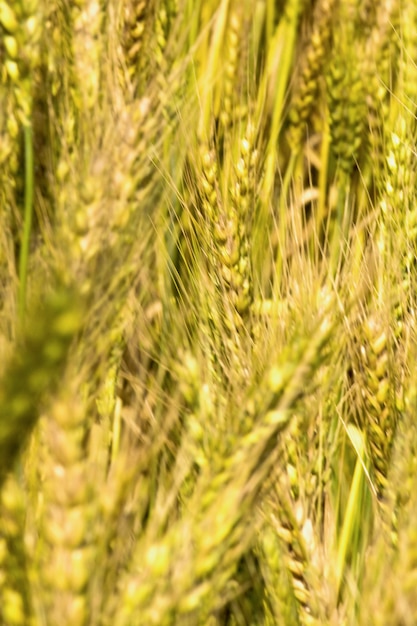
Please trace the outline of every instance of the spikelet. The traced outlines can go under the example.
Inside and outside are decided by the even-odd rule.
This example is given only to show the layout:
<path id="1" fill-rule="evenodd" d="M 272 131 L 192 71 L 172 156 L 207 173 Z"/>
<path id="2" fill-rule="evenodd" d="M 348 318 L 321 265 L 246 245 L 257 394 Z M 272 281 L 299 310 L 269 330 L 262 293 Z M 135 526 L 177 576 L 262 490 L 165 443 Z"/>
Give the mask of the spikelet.
<path id="1" fill-rule="evenodd" d="M 121 44 L 117 50 L 118 76 L 127 102 L 132 98 L 143 97 L 152 83 L 158 85 L 158 95 L 163 103 L 169 100 L 168 93 L 171 87 L 167 79 L 169 65 L 166 52 L 167 41 L 171 24 L 171 16 L 167 14 L 168 8 L 164 2 L 159 3 L 152 0 L 136 3 L 131 0 L 126 0 L 122 3 L 117 3 L 117 16 L 115 25 Z"/>
<path id="2" fill-rule="evenodd" d="M 196 235 L 201 238 L 205 246 L 205 255 L 207 259 L 207 270 L 211 283 L 211 297 L 218 301 L 218 294 L 221 284 L 217 275 L 217 269 L 219 264 L 217 252 L 217 248 L 214 237 L 214 229 L 220 222 L 222 200 L 219 182 L 217 159 L 215 150 L 206 146 L 202 146 L 201 153 L 201 170 L 202 176 L 199 188 L 201 196 L 200 201 L 201 202 L 202 232 L 197 232 Z M 213 339 L 214 346 L 221 341 L 219 331 L 222 327 L 221 314 L 216 306 L 208 315 L 209 335 L 214 332 Z M 214 363 L 217 350 L 213 348 L 208 351 L 213 361 L 213 367 L 216 368 Z M 210 312 L 210 304 L 208 308 Z"/>
<path id="3" fill-rule="evenodd" d="M 337 42 L 327 76 L 327 82 L 329 117 L 331 144 L 332 150 L 342 171 L 349 174 L 355 164 L 363 138 L 363 134 L 365 115 L 365 95 L 363 75 L 361 67 L 361 58 L 358 54 L 353 33 L 348 29 L 345 42 L 343 37 Z"/>
<path id="4" fill-rule="evenodd" d="M 250 427 L 242 421 L 231 425 L 226 406 L 235 384 L 240 386 L 249 376 L 251 321 L 251 310 L 253 298 L 253 282 L 250 231 L 255 200 L 256 172 L 258 157 L 254 127 L 250 122 L 243 136 L 237 133 L 235 137 L 235 152 L 224 166 L 222 177 L 218 175 L 218 156 L 215 149 L 202 148 L 200 165 L 203 175 L 196 173 L 200 180 L 199 187 L 200 194 L 198 210 L 201 214 L 198 231 L 194 235 L 196 239 L 195 248 L 201 250 L 206 267 L 201 279 L 207 285 L 208 279 L 207 300 L 205 304 L 207 331 L 201 340 L 208 344 L 205 353 L 209 356 L 211 377 L 219 391 L 213 401 L 215 415 L 225 417 L 223 443 L 233 436 L 236 427 L 240 431 Z M 215 419 L 220 426 L 223 419 Z M 214 386 L 207 380 L 210 389 Z"/>
<path id="5" fill-rule="evenodd" d="M 242 18 L 241 11 L 232 10 L 229 16 L 229 27 L 227 31 L 227 41 L 226 45 L 227 53 L 227 60 L 225 69 L 224 96 L 221 115 L 222 122 L 226 127 L 230 121 L 233 110 L 233 98 L 234 84 L 239 56 L 239 38 L 242 27 Z"/>
<path id="6" fill-rule="evenodd" d="M 218 247 L 218 253 L 220 258 L 219 269 L 227 286 L 230 301 L 235 310 L 234 320 L 237 329 L 247 316 L 253 300 L 253 280 L 251 268 L 251 257 L 249 233 L 251 224 L 251 214 L 255 200 L 254 195 L 254 184 L 258 153 L 254 145 L 255 141 L 255 130 L 252 124 L 249 124 L 245 135 L 240 141 L 240 147 L 237 160 L 234 169 L 234 176 L 235 180 L 230 204 L 230 208 L 225 220 L 226 224 L 234 224 L 234 232 L 222 232 L 221 227 L 217 231 L 215 226 L 214 234 Z"/>
<path id="7" fill-rule="evenodd" d="M 178 39 L 178 27 L 181 22 L 181 15 L 178 11 L 178 0 L 165 0 L 158 5 L 155 17 L 155 31 L 151 47 L 153 54 L 154 68 L 152 76 L 155 80 L 158 87 L 157 93 L 159 101 L 164 109 L 165 117 L 167 121 L 177 116 L 177 107 L 185 90 L 184 85 L 185 66 L 182 59 L 181 39 Z M 177 102 L 173 104 L 173 93 Z"/>
<path id="8" fill-rule="evenodd" d="M 59 168 L 56 174 L 61 184 L 57 189 L 57 227 L 61 241 L 66 242 L 62 254 L 60 271 L 65 275 L 77 275 L 82 290 L 86 293 L 95 288 L 92 279 L 97 283 L 97 271 L 104 281 L 99 288 L 104 289 L 104 285 L 115 284 L 119 279 L 117 269 L 131 271 L 132 265 L 123 263 L 132 251 L 131 243 L 134 231 L 140 221 L 146 219 L 146 215 L 141 209 L 144 202 L 151 208 L 151 197 L 155 198 L 160 192 L 160 186 L 152 185 L 154 171 L 145 137 L 156 132 L 162 116 L 161 110 L 155 107 L 154 114 L 150 117 L 151 100 L 145 97 L 140 102 L 125 106 L 123 112 L 118 119 L 107 127 L 104 139 L 100 132 L 88 148 L 78 154 L 83 161 L 83 168 L 76 167 L 75 162 L 67 161 L 62 181 Z M 108 146 L 105 159 L 98 148 L 103 139 Z M 71 198 L 79 194 L 80 201 L 74 211 Z M 112 274 L 107 273 L 108 263 L 113 263 Z M 158 150 L 157 139 L 152 149 Z M 105 112 L 102 120 L 108 119 Z"/>
<path id="9" fill-rule="evenodd" d="M 76 103 L 77 83 L 74 73 L 73 34 L 70 13 L 64 3 L 47 3 L 45 11 L 45 82 L 48 95 L 48 114 L 50 122 L 49 127 L 51 135 L 50 140 L 50 156 L 53 160 L 55 171 L 49 172 L 50 192 L 52 196 L 70 176 L 70 161 L 74 156 L 76 140 L 79 124 L 79 111 Z"/>
<path id="10" fill-rule="evenodd" d="M 88 589 L 92 578 L 92 569 L 95 556 L 94 543 L 95 493 L 92 483 L 94 475 L 85 450 L 86 432 L 86 418 L 84 409 L 73 389 L 74 397 L 67 393 L 62 397 L 58 396 L 41 423 L 42 459 L 40 482 L 41 496 L 38 514 L 40 521 L 41 548 L 36 556 L 39 593 L 37 600 L 38 608 L 46 617 L 48 623 L 76 624 L 85 625 L 90 623 L 90 603 Z"/>
<path id="11" fill-rule="evenodd" d="M 366 436 L 371 466 L 371 477 L 373 488 L 377 501 L 379 516 L 388 535 L 394 543 L 396 539 L 396 522 L 392 507 L 389 477 L 391 468 L 392 450 L 396 437 L 398 424 L 401 414 L 401 404 L 404 357 L 401 347 L 404 330 L 402 287 L 401 283 L 395 284 L 401 273 L 401 258 L 396 258 L 393 254 L 392 241 L 394 234 L 394 211 L 387 210 L 387 193 L 385 190 L 385 199 L 380 201 L 380 216 L 374 237 L 376 270 L 372 294 L 374 301 L 366 306 L 358 336 L 360 344 L 353 371 L 354 377 L 359 387 L 358 422 Z"/>
<path id="12" fill-rule="evenodd" d="M 219 199 L 218 198 L 218 175 L 216 157 L 214 150 L 204 146 L 201 151 L 202 170 L 204 178 L 203 178 L 201 187 L 203 195 L 202 196 L 202 210 L 204 211 L 203 216 L 208 225 L 213 224 L 217 221 L 218 216 L 217 212 Z"/>
<path id="13" fill-rule="evenodd" d="M 218 108 L 216 112 L 224 129 L 229 127 L 245 114 L 245 100 L 247 87 L 244 82 L 247 70 L 245 61 L 247 29 L 247 22 L 252 8 L 243 2 L 235 2 L 231 4 L 228 16 L 225 38 L 224 59 L 224 65 L 221 75 L 222 79 L 219 85 Z"/>
<path id="14" fill-rule="evenodd" d="M 130 0 L 126 0 L 120 4 L 119 2 L 121 39 L 123 54 L 121 61 L 121 79 L 122 85 L 130 85 L 134 88 L 141 84 L 142 76 L 144 70 L 146 55 L 146 47 L 149 37 L 150 27 L 151 3 L 145 0 L 137 3 Z"/>
<path id="15" fill-rule="evenodd" d="M 278 623 L 289 624 L 297 624 L 298 619 L 296 602 L 292 592 L 290 575 L 284 564 L 282 540 L 279 537 L 272 523 L 268 521 L 263 527 L 258 540 L 258 550 L 261 560 L 261 569 L 265 587 L 265 626 L 273 626 Z"/>
<path id="16" fill-rule="evenodd" d="M 393 542 L 397 541 L 396 522 L 389 477 L 392 470 L 392 453 L 402 412 L 403 381 L 407 378 L 406 354 L 403 346 L 408 345 L 410 330 L 413 320 L 409 313 L 412 300 L 412 267 L 414 263 L 415 226 L 413 155 L 408 134 L 413 123 L 410 115 L 411 126 L 407 121 L 408 114 L 401 108 L 394 121 L 385 120 L 385 163 L 378 180 L 380 197 L 378 205 L 380 213 L 374 239 L 376 243 L 375 255 L 378 269 L 373 292 L 376 303 L 364 320 L 358 367 L 362 373 L 361 384 L 363 399 L 361 425 L 367 434 L 372 468 L 372 476 L 383 524 Z M 402 74 L 401 68 L 398 75 L 399 82 Z"/>
<path id="17" fill-rule="evenodd" d="M 2 616 L 5 624 L 31 624 L 32 604 L 32 595 L 29 591 L 29 581 L 33 582 L 32 573 L 29 577 L 27 562 L 32 562 L 32 555 L 27 552 L 25 524 L 26 502 L 23 492 L 11 472 L 23 448 L 40 415 L 48 394 L 54 391 L 66 361 L 69 347 L 74 335 L 81 328 L 82 310 L 78 296 L 70 289 L 63 288 L 48 296 L 42 306 L 30 307 L 26 313 L 31 323 L 18 344 L 18 351 L 12 356 L 1 384 L 0 398 L 0 484 L 2 505 L 0 514 L 1 542 L 3 548 L 7 549 L 1 564 L 2 576 Z M 8 551 L 13 556 L 11 560 L 7 556 Z M 32 466 L 31 474 L 37 470 Z M 33 475 L 28 478 L 33 482 Z"/>
<path id="18" fill-rule="evenodd" d="M 385 176 L 381 179 L 385 193 L 381 203 L 381 207 L 384 213 L 388 228 L 391 228 L 396 233 L 398 250 L 402 258 L 402 270 L 403 288 L 405 295 L 411 286 L 410 282 L 412 278 L 412 270 L 414 266 L 416 239 L 416 224 L 415 193 L 414 189 L 415 183 L 415 172 L 412 166 L 414 158 L 412 143 L 410 144 L 409 126 L 407 118 L 400 114 L 395 121 L 393 130 L 387 142 Z M 389 241 L 385 244 L 389 247 Z"/>
<path id="19" fill-rule="evenodd" d="M 186 395 L 185 400 L 190 412 L 187 418 L 190 429 L 189 447 L 195 450 L 197 465 L 202 465 L 220 458 L 229 438 L 224 418 L 227 414 L 225 407 L 226 401 L 225 387 L 223 373 L 229 362 L 230 348 L 224 344 L 228 339 L 229 332 L 225 332 L 225 303 L 227 306 L 227 295 L 222 275 L 219 271 L 219 248 L 214 232 L 215 228 L 220 229 L 223 212 L 223 202 L 219 176 L 217 155 L 214 146 L 201 145 L 198 161 L 190 169 L 190 174 L 193 178 L 193 188 L 196 194 L 195 202 L 197 219 L 190 222 L 190 247 L 192 251 L 192 262 L 186 269 L 190 288 L 199 305 L 201 311 L 195 328 L 195 319 L 188 322 L 196 335 L 198 350 L 193 346 L 184 352 L 185 362 L 180 367 L 174 363 L 173 367 L 182 380 L 181 372 L 186 372 L 191 368 L 187 377 L 192 386 L 180 384 Z M 201 416 L 205 416 L 212 436 L 205 438 L 210 445 L 202 446 L 200 429 L 198 423 Z M 222 431 L 223 439 L 218 444 L 212 445 Z"/>
<path id="20" fill-rule="evenodd" d="M 385 125 L 386 146 L 385 151 L 385 167 L 381 170 L 380 184 L 382 191 L 381 207 L 384 213 L 387 225 L 395 233 L 396 247 L 401 257 L 404 305 L 413 290 L 413 269 L 415 265 L 416 237 L 416 224 L 417 216 L 415 202 L 415 188 L 416 180 L 414 164 L 415 160 L 414 147 L 417 129 L 415 117 L 417 97 L 416 87 L 417 73 L 416 65 L 411 60 L 417 51 L 417 39 L 414 26 L 417 22 L 417 13 L 415 5 L 411 2 L 401 12 L 403 37 L 401 43 L 403 47 L 399 61 L 397 81 L 399 98 L 391 108 L 391 114 Z"/>
<path id="21" fill-rule="evenodd" d="M 415 57 L 417 50 L 417 38 L 416 33 L 417 11 L 416 7 L 414 3 L 406 3 L 405 7 L 401 7 L 401 27 L 401 55 L 399 65 L 399 76 L 398 83 L 400 86 L 400 90 L 404 90 L 403 103 L 406 110 L 410 113 L 411 119 L 409 119 L 410 128 L 414 133 L 416 128 L 415 118 L 415 114 L 417 106 L 417 88 L 415 83 L 416 71 L 416 65 L 412 61 Z"/>
<path id="22" fill-rule="evenodd" d="M 302 52 L 302 63 L 292 97 L 289 115 L 290 126 L 289 131 L 289 142 L 292 150 L 297 151 L 304 135 L 305 126 L 315 105 L 317 95 L 325 61 L 329 51 L 332 28 L 332 22 L 335 6 L 335 0 L 320 0 L 315 6 L 313 29 L 305 51 Z"/>
<path id="23" fill-rule="evenodd" d="M 80 112 L 89 117 L 94 110 L 100 106 L 101 94 L 103 43 L 102 31 L 103 27 L 104 13 L 101 0 L 76 0 L 71 9 L 73 39 L 74 73 L 77 82 L 76 105 Z"/>
<path id="24" fill-rule="evenodd" d="M 136 3 L 131 0 L 125 0 L 117 5 L 116 27 L 119 34 L 121 45 L 118 51 L 118 71 L 120 82 L 124 91 L 134 97 L 142 97 L 152 81 L 158 84 L 160 101 L 166 108 L 171 102 L 169 95 L 174 89 L 172 67 L 174 60 L 179 66 L 180 60 L 176 57 L 177 43 L 175 39 L 177 24 L 178 8 L 176 0 L 169 0 L 158 2 L 146 0 Z M 178 90 L 180 77 L 176 79 Z"/>
<path id="25" fill-rule="evenodd" d="M 169 31 L 169 21 L 167 9 L 164 3 L 162 3 L 158 8 L 155 24 L 155 61 L 160 70 L 164 71 L 166 62 L 165 53 Z"/>
<path id="26" fill-rule="evenodd" d="M 367 116 L 369 129 L 367 135 L 369 143 L 369 158 L 378 194 L 384 193 L 383 184 L 380 175 L 385 171 L 385 146 L 388 139 L 386 135 L 386 125 L 388 118 L 392 90 L 399 66 L 398 60 L 403 54 L 398 48 L 398 38 L 396 34 L 399 17 L 399 2 L 379 3 L 375 18 L 376 22 L 364 47 L 364 61 L 363 70 L 366 78 L 365 83 L 367 87 L 366 101 L 368 112 Z"/>
<path id="27" fill-rule="evenodd" d="M 320 437 L 327 438 L 328 424 L 320 423 L 325 418 L 317 416 L 312 419 L 314 412 L 314 397 L 308 395 L 307 405 L 301 400 L 280 443 L 280 464 L 276 467 L 268 496 L 262 507 L 278 543 L 281 556 L 281 566 L 285 571 L 280 574 L 285 580 L 290 589 L 289 595 L 292 599 L 287 609 L 293 613 L 293 618 L 287 618 L 287 623 L 312 624 L 321 624 L 327 607 L 323 605 L 323 596 L 319 599 L 322 583 L 318 583 L 318 576 L 322 573 L 317 570 L 318 560 L 316 532 L 316 523 L 322 524 L 322 512 L 324 494 L 329 482 L 327 462 L 322 456 Z M 281 612 L 285 609 L 280 605 L 275 608 Z"/>
<path id="28" fill-rule="evenodd" d="M 0 5 L 0 21 L 3 33 L 3 43 L 6 56 L 2 70 L 1 83 L 7 85 L 13 95 L 13 116 L 18 122 L 26 125 L 30 124 L 31 119 L 34 77 L 39 66 L 40 56 L 39 44 L 41 34 L 42 14 L 40 10 L 42 4 L 36 0 L 29 0 L 29 2 L 4 0 Z"/>
<path id="29" fill-rule="evenodd" d="M 377 317 L 368 317 L 364 324 L 364 334 L 366 338 L 361 348 L 362 354 L 365 361 L 363 365 L 365 374 L 365 380 L 362 392 L 364 396 L 364 427 L 367 434 L 371 460 L 373 468 L 372 477 L 384 523 L 390 525 L 395 529 L 395 520 L 386 519 L 386 513 L 390 514 L 386 502 L 390 495 L 388 489 L 388 479 L 392 450 L 399 418 L 398 401 L 395 397 L 398 393 L 393 383 L 392 366 L 393 355 L 389 332 Z"/>
<path id="30" fill-rule="evenodd" d="M 283 563 L 286 569 L 294 600 L 293 608 L 298 618 L 299 623 L 303 626 L 319 623 L 318 607 L 309 580 L 310 559 L 302 532 L 303 521 L 297 518 L 293 510 L 297 508 L 285 497 L 285 487 L 277 476 L 277 482 L 272 496 L 276 500 L 273 509 L 276 513 L 272 513 L 270 522 L 274 532 L 281 543 L 281 548 Z"/>
<path id="31" fill-rule="evenodd" d="M 396 61 L 400 56 L 398 32 L 401 30 L 402 10 L 403 10 L 402 3 L 397 0 L 390 0 L 387 2 L 381 2 L 378 9 L 376 25 L 372 33 L 370 44 L 374 49 L 377 66 L 377 70 L 379 81 L 378 95 L 385 101 L 385 107 L 388 105 L 387 98 L 394 88 L 396 81 L 398 65 Z"/>
<path id="32" fill-rule="evenodd" d="M 393 540 L 397 542 L 396 521 L 393 511 L 395 507 L 389 487 L 389 480 L 392 450 L 403 408 L 403 382 L 407 377 L 406 353 L 403 346 L 408 346 L 414 323 L 414 287 L 413 270 L 415 262 L 416 223 L 415 214 L 415 182 L 413 140 L 416 131 L 414 116 L 408 105 L 413 102 L 415 89 L 413 83 L 416 77 L 415 65 L 408 60 L 405 50 L 398 63 L 396 79 L 404 100 L 398 103 L 398 107 L 391 107 L 391 117 L 385 120 L 385 166 L 380 173 L 379 184 L 381 196 L 380 203 L 381 215 L 377 237 L 378 251 L 381 256 L 380 274 L 376 294 L 380 303 L 388 303 L 392 312 L 392 320 L 390 325 L 381 326 L 381 321 L 370 319 L 367 328 L 369 347 L 367 342 L 365 350 L 367 357 L 373 352 L 371 367 L 374 371 L 372 384 L 375 415 L 371 420 L 369 439 L 374 467 L 376 489 L 382 509 L 383 521 L 392 525 L 391 533 Z M 411 49 L 415 48 L 415 36 L 405 27 L 409 37 L 404 38 L 404 45 Z M 408 7 L 408 12 L 404 14 L 405 24 L 416 19 L 415 8 Z M 389 290 L 386 279 L 391 280 L 395 287 Z"/>
<path id="33" fill-rule="evenodd" d="M 417 618 L 417 608 L 415 590 L 417 571 L 417 541 L 415 525 L 416 503 L 415 491 L 417 433 L 415 421 L 416 401 L 416 384 L 415 358 L 413 355 L 410 359 L 410 374 L 409 385 L 405 395 L 405 405 L 395 444 L 392 470 L 390 474 L 390 485 L 397 500 L 391 504 L 396 513 L 398 524 L 395 550 L 387 550 L 386 536 L 382 534 L 375 537 L 375 542 L 367 560 L 366 576 L 363 587 L 363 601 L 359 605 L 360 613 L 358 623 L 364 626 L 369 622 L 369 615 L 372 610 L 372 625 L 383 626 L 388 623 L 397 624 L 413 624 Z M 412 346 L 415 352 L 415 336 Z M 385 584 L 389 577 L 390 585 Z"/>

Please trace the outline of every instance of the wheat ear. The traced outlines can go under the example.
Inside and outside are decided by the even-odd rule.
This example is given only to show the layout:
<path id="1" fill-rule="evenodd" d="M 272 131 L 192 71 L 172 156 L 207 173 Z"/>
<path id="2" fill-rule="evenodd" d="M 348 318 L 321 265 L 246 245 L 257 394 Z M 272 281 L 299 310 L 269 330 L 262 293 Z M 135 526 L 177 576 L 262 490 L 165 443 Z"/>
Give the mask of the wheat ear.
<path id="1" fill-rule="evenodd" d="M 298 151 L 304 134 L 306 124 L 314 106 L 326 57 L 329 51 L 332 28 L 332 23 L 335 6 L 334 0 L 322 0 L 315 5 L 314 23 L 310 38 L 302 56 L 303 60 L 294 90 L 290 107 L 289 118 L 290 125 L 289 132 L 289 142 L 292 150 Z"/>

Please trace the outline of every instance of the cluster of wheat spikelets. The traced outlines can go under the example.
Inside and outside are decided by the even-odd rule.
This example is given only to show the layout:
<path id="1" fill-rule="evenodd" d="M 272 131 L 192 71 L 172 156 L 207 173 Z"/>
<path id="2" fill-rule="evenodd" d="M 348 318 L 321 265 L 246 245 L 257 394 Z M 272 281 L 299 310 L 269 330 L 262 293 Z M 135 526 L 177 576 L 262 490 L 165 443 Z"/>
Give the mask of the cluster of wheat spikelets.
<path id="1" fill-rule="evenodd" d="M 417 95 L 417 9 L 413 0 L 194 0 L 0 0 L 0 623 L 9 626 L 85 625 L 92 626 L 227 626 L 416 624 L 417 555 L 415 478 L 417 474 L 415 289 L 417 229 L 415 154 Z"/>

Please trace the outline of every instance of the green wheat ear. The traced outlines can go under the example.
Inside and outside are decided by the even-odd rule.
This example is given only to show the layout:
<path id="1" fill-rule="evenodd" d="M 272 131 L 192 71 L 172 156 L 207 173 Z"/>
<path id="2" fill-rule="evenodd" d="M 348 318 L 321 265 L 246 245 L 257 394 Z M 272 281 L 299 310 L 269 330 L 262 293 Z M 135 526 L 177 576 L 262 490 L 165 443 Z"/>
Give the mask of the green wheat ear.
<path id="1" fill-rule="evenodd" d="M 23 331 L 0 384 L 0 488 L 39 416 L 41 404 L 47 393 L 55 387 L 64 366 L 69 348 L 74 336 L 80 328 L 82 317 L 82 305 L 73 289 L 60 288 L 45 298 L 44 302 L 28 311 L 26 319 L 31 321 Z"/>

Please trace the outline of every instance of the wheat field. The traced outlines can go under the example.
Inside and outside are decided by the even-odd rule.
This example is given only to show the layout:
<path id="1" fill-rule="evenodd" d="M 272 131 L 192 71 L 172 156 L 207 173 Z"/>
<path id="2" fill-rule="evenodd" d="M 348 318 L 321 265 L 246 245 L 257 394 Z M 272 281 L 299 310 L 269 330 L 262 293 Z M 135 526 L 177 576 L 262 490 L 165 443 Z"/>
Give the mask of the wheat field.
<path id="1" fill-rule="evenodd" d="M 416 268 L 417 2 L 405 0 L 0 0 L 0 625 L 13 626 L 413 626 L 417 625 L 417 403 Z"/>

